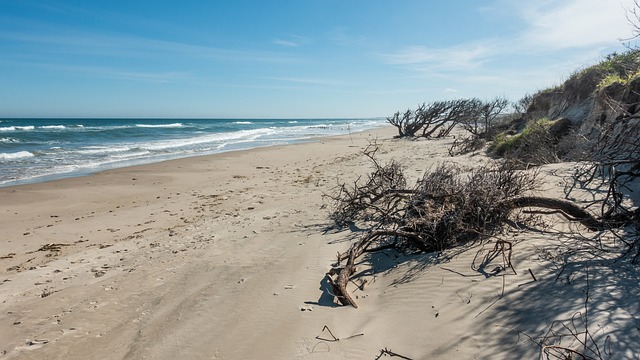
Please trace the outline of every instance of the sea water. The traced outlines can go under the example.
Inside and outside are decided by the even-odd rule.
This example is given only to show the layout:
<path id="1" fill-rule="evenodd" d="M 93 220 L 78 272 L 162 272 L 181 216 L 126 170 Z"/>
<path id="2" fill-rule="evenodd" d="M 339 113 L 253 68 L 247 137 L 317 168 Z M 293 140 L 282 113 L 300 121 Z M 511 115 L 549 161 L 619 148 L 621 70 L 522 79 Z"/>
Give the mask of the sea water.
<path id="1" fill-rule="evenodd" d="M 0 119 L 0 186 L 39 182 L 66 177 L 79 176 L 103 170 L 155 162 L 171 159 L 307 141 L 317 137 L 338 135 L 361 131 L 385 125 L 385 120 L 378 118 L 358 119 L 187 119 Z"/>

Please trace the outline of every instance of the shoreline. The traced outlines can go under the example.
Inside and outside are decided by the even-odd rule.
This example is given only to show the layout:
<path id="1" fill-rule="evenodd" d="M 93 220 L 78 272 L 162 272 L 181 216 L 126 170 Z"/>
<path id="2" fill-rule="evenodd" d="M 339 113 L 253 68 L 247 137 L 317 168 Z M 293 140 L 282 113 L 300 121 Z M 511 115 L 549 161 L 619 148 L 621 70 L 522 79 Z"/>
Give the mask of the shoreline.
<path id="1" fill-rule="evenodd" d="M 233 172 L 232 167 L 227 164 L 228 159 L 250 159 L 254 156 L 259 156 L 265 152 L 276 153 L 287 152 L 287 149 L 309 144 L 321 145 L 326 143 L 344 141 L 348 138 L 368 136 L 372 134 L 386 134 L 391 131 L 392 127 L 384 127 L 347 135 L 340 135 L 328 137 L 321 137 L 308 141 L 302 141 L 284 145 L 277 145 L 230 151 L 213 154 L 198 155 L 149 163 L 104 170 L 77 176 L 66 177 L 40 182 L 4 186 L 0 187 L 0 196 L 3 200 L 0 206 L 0 213 L 4 215 L 4 220 L 0 220 L 0 228 L 7 229 L 10 223 L 14 223 L 19 220 L 18 216 L 26 212 L 35 212 L 37 218 L 45 218 L 45 214 L 50 212 L 57 213 L 56 208 L 63 208 L 78 216 L 82 211 L 73 208 L 81 208 L 90 203 L 95 210 L 103 206 L 108 207 L 118 200 L 135 204 L 140 202 L 132 198 L 142 198 L 148 202 L 162 198 L 156 195 L 157 187 L 162 186 L 165 192 L 169 186 L 178 193 L 180 189 L 202 185 L 201 179 L 193 179 L 188 176 L 182 176 L 176 169 L 189 168 L 196 173 L 219 170 L 226 172 Z M 231 178 L 242 181 L 246 175 L 231 175 Z M 271 167 L 255 165 L 258 170 L 268 169 Z M 50 219 L 57 219 L 61 215 L 51 214 Z M 75 221 L 86 218 L 86 216 L 74 217 Z M 223 163 L 219 169 L 214 168 L 217 163 Z M 115 205 L 115 209 L 125 208 L 123 205 Z M 84 201 L 87 195 L 91 196 L 90 201 Z M 95 192 L 93 188 L 101 188 L 100 192 Z M 17 237 L 19 233 L 8 235 Z M 231 185 L 228 178 L 226 185 Z M 93 209 L 89 214 L 94 215 Z M 48 203 L 54 203 L 51 207 Z"/>
<path id="2" fill-rule="evenodd" d="M 22 123 L 11 123 L 0 130 L 7 130 L 6 137 L 0 137 L 4 150 L 0 151 L 0 187 L 30 184 L 86 175 L 108 170 L 197 156 L 212 155 L 255 148 L 286 145 L 310 141 L 321 138 L 346 134 L 348 129 L 358 132 L 378 128 L 387 124 L 374 119 L 329 119 L 309 120 L 301 119 L 295 121 L 259 119 L 248 121 L 236 121 L 221 119 L 213 119 L 167 123 L 174 120 L 143 121 L 136 119 L 116 119 L 94 124 L 88 118 L 79 122 L 68 119 L 63 121 L 47 120 L 36 121 L 21 119 Z"/>
<path id="3" fill-rule="evenodd" d="M 208 153 L 184 156 L 176 155 L 172 156 L 168 154 L 167 158 L 159 157 L 155 160 L 145 159 L 123 161 L 123 163 L 132 163 L 127 165 L 120 165 L 108 166 L 94 170 L 81 170 L 65 173 L 45 175 L 29 179 L 13 180 L 10 182 L 0 184 L 0 189 L 10 187 L 28 185 L 32 185 L 67 179 L 80 178 L 98 174 L 110 171 L 150 165 L 170 161 L 187 159 L 201 157 L 215 156 L 233 152 L 240 152 L 271 147 L 276 147 L 293 145 L 317 141 L 323 141 L 320 139 L 330 138 L 332 137 L 320 137 L 314 138 L 296 140 L 286 144 L 270 145 L 257 146 L 252 148 L 232 150 L 226 150 L 214 153 Z"/>

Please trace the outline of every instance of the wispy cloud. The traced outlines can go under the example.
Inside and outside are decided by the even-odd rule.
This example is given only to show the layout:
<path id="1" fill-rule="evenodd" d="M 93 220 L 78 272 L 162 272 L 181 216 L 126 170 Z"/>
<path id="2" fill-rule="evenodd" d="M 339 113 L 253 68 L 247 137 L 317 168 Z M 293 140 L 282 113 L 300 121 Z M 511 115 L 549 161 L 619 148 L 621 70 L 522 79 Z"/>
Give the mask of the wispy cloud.
<path id="1" fill-rule="evenodd" d="M 542 79 L 549 81 L 557 80 L 561 76 L 567 76 L 569 71 L 599 58 L 606 50 L 621 46 L 619 39 L 631 33 L 631 28 L 626 19 L 625 10 L 632 7 L 634 0 L 613 1 L 591 0 L 550 0 L 531 2 L 516 0 L 497 0 L 492 6 L 500 11 L 492 12 L 490 8 L 485 8 L 480 12 L 486 16 L 512 16 L 520 24 L 521 32 L 490 38 L 478 39 L 445 47 L 434 48 L 418 44 L 402 47 L 377 56 L 384 64 L 403 67 L 427 77 L 447 78 L 457 81 L 518 85 L 510 77 L 522 82 L 523 76 L 529 72 L 537 77 L 526 78 L 526 82 Z M 551 58 L 560 65 L 551 65 Z"/>
<path id="2" fill-rule="evenodd" d="M 168 83 L 193 79 L 193 77 L 186 73 L 180 72 L 149 72 L 131 71 L 102 67 L 78 67 L 66 69 L 69 71 L 81 72 L 99 77 L 122 80 L 129 80 L 150 82 L 157 83 Z"/>
<path id="3" fill-rule="evenodd" d="M 480 43 L 460 45 L 447 48 L 430 48 L 423 46 L 412 46 L 406 47 L 394 53 L 379 54 L 385 63 L 397 65 L 412 65 L 415 69 L 430 70 L 450 70 L 471 69 L 476 68 L 485 60 L 491 56 L 495 55 L 495 46 L 488 42 L 484 43 Z"/>
<path id="4" fill-rule="evenodd" d="M 631 35 L 631 26 L 625 18 L 625 10 L 633 7 L 633 0 L 613 1 L 591 0 L 557 0 L 555 1 L 531 2 L 518 1 L 519 15 L 525 25 L 525 29 L 519 40 L 533 46 L 542 46 L 549 50 L 569 48 L 577 48 L 602 45 L 609 45 L 621 39 Z"/>
<path id="5" fill-rule="evenodd" d="M 30 5 L 39 8 L 56 15 L 65 15 L 63 16 L 71 15 L 87 17 L 95 18 L 98 14 L 92 11 L 88 11 L 84 8 L 56 1 L 57 2 L 40 2 Z M 112 16 L 114 13 L 105 14 L 104 11 L 99 14 L 102 16 Z"/>
<path id="6" fill-rule="evenodd" d="M 297 43 L 292 41 L 279 39 L 274 39 L 272 42 L 277 45 L 279 45 L 287 47 L 297 47 L 301 45 Z"/>
<path id="7" fill-rule="evenodd" d="M 310 40 L 306 37 L 298 35 L 287 35 L 287 36 L 283 38 L 279 38 L 272 40 L 272 43 L 278 45 L 286 47 L 299 47 L 304 45 L 308 43 Z"/>
<path id="8" fill-rule="evenodd" d="M 66 65 L 62 64 L 40 63 L 34 62 L 32 63 L 23 63 L 20 65 L 36 68 L 40 68 L 54 71 L 60 73 L 66 73 L 72 75 L 79 75 L 97 78 L 117 80 L 139 81 L 157 83 L 165 83 L 190 81 L 197 80 L 194 76 L 189 73 L 174 71 L 159 71 L 155 72 L 149 71 L 136 71 L 112 67 L 102 66 Z"/>
<path id="9" fill-rule="evenodd" d="M 258 77 L 256 78 L 267 80 L 272 80 L 281 82 L 285 82 L 302 84 L 325 85 L 331 86 L 342 85 L 346 84 L 342 81 L 335 80 L 329 79 L 310 78 L 294 77 L 273 77 L 266 76 L 262 77 Z"/>
<path id="10" fill-rule="evenodd" d="M 88 32 L 75 29 L 57 28 L 47 32 L 41 32 L 37 33 L 0 30 L 0 39 L 17 43 L 33 43 L 41 45 L 36 51 L 41 52 L 53 52 L 57 54 L 88 55 L 105 55 L 113 57 L 148 58 L 184 57 L 232 61 L 276 63 L 291 63 L 299 60 L 295 56 L 281 53 L 246 49 L 239 49 L 221 48 L 204 45 L 162 40 L 117 34 Z"/>

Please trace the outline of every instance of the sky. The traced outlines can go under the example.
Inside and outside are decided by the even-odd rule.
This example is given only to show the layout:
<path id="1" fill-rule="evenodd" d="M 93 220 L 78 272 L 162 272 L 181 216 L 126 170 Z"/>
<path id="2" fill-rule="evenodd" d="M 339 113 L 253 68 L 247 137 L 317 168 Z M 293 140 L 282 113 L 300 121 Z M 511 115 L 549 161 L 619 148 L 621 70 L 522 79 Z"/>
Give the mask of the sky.
<path id="1" fill-rule="evenodd" d="M 626 50 L 621 40 L 633 35 L 626 11 L 633 8 L 634 0 L 459 0 L 437 1 L 415 0 L 223 0 L 172 1 L 154 0 L 119 1 L 109 0 L 0 0 L 0 117 L 145 117 L 176 118 L 315 118 L 384 117 L 430 101 L 476 97 L 486 100 L 500 95 L 514 101 L 529 93 L 562 83 L 572 72 L 601 60 L 607 54 Z"/>

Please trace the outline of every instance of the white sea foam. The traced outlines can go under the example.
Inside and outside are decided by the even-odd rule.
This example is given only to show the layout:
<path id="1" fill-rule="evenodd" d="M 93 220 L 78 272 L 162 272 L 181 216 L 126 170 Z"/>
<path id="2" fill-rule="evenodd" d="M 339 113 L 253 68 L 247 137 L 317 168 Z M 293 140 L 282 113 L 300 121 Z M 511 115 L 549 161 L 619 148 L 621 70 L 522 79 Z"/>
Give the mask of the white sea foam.
<path id="1" fill-rule="evenodd" d="M 20 152 L 10 153 L 0 153 L 0 160 L 10 161 L 12 160 L 16 160 L 33 157 L 36 156 L 32 153 L 27 151 L 18 151 Z"/>
<path id="2" fill-rule="evenodd" d="M 117 146 L 113 147 L 99 146 L 87 146 L 75 151 L 79 154 L 86 155 L 96 155 L 103 154 L 120 153 L 130 151 L 132 148 L 128 146 Z"/>
<path id="3" fill-rule="evenodd" d="M 152 154 L 148 151 L 134 151 L 136 152 L 120 154 L 112 155 L 111 158 L 116 160 L 120 160 L 133 159 Z"/>
<path id="4" fill-rule="evenodd" d="M 145 143 L 139 145 L 139 147 L 145 149 L 153 151 L 159 151 L 205 144 L 210 143 L 216 143 L 225 141 L 240 140 L 253 140 L 257 138 L 275 133 L 276 132 L 272 129 L 261 128 L 263 129 L 245 130 L 226 133 L 219 133 L 183 139 L 178 139 Z"/>
<path id="5" fill-rule="evenodd" d="M 62 166 L 55 166 L 44 169 L 40 169 L 30 174 L 21 176 L 20 177 L 0 179 L 0 185 L 27 183 L 37 180 L 37 179 L 58 178 L 63 176 L 63 174 L 73 173 L 79 171 L 80 167 L 73 165 L 64 165 Z"/>
<path id="6" fill-rule="evenodd" d="M 111 130 L 128 129 L 136 127 L 140 127 L 136 125 L 130 125 L 110 126 L 86 126 L 78 125 L 79 128 L 82 128 L 86 130 Z"/>
<path id="7" fill-rule="evenodd" d="M 5 121 L 0 128 L 0 146 L 6 147 L 0 153 L 0 187 L 12 183 L 31 182 L 77 174 L 86 174 L 94 171 L 203 154 L 207 154 L 289 143 L 318 136 L 327 136 L 355 131 L 385 124 L 384 120 L 351 119 L 339 120 L 326 119 L 318 121 L 285 120 L 263 121 L 239 120 L 185 123 L 161 124 L 154 121 L 141 120 L 128 122 L 93 122 L 84 124 L 51 122 L 47 124 L 34 124 L 45 140 L 21 140 L 29 133 L 22 131 L 35 129 L 33 126 L 19 126 Z M 150 129 L 145 132 L 144 128 L 174 128 L 183 127 L 179 136 L 171 135 L 172 130 Z M 247 130 L 219 132 L 233 124 L 236 129 L 243 127 Z M 14 142 L 29 146 L 34 145 L 33 149 L 24 147 L 11 149 Z"/>
<path id="8" fill-rule="evenodd" d="M 136 127 L 149 128 L 173 128 L 182 127 L 185 125 L 181 123 L 173 123 L 171 124 L 136 124 Z"/>

